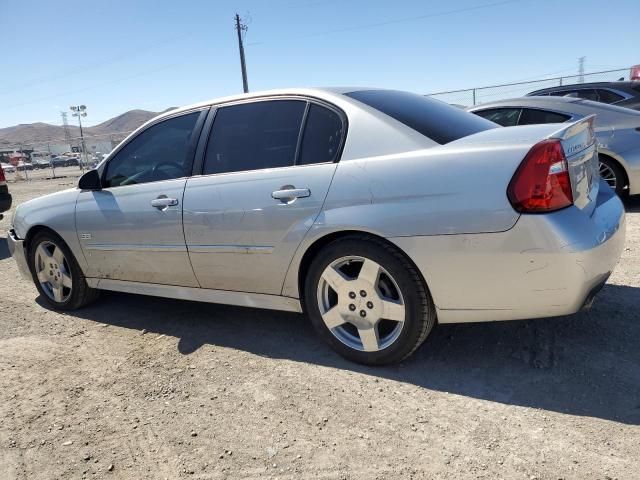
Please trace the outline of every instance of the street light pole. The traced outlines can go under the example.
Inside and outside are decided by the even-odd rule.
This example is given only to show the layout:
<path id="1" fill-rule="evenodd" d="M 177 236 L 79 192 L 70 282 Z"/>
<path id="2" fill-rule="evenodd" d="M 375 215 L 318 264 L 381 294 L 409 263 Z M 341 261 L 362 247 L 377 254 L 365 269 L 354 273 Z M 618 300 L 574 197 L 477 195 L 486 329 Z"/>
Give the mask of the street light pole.
<path id="1" fill-rule="evenodd" d="M 86 109 L 86 105 L 79 105 L 77 106 L 71 106 L 70 108 L 72 112 L 72 116 L 78 117 L 80 131 L 82 152 L 84 158 L 84 162 L 80 159 L 80 167 L 83 172 L 84 170 L 84 164 L 88 164 L 86 153 L 86 147 L 83 134 L 83 130 L 82 126 L 81 117 L 87 117 Z"/>

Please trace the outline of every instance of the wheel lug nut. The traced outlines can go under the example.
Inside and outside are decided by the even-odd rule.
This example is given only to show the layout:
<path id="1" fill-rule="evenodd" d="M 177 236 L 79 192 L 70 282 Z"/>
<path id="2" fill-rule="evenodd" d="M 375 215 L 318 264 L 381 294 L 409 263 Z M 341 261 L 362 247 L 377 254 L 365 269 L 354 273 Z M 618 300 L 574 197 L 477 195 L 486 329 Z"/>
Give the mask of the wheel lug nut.
<path id="1" fill-rule="evenodd" d="M 374 308 L 373 307 L 373 303 L 370 301 L 368 302 L 367 303 L 367 307 L 370 309 Z"/>
<path id="2" fill-rule="evenodd" d="M 362 310 L 360 312 L 360 316 L 362 317 L 366 317 L 366 311 Z"/>
<path id="3" fill-rule="evenodd" d="M 367 295 L 366 291 L 362 290 L 360 292 L 360 296 L 362 297 L 366 297 Z"/>
<path id="4" fill-rule="evenodd" d="M 356 307 L 354 304 L 350 304 L 349 307 L 349 308 L 351 311 L 355 311 Z"/>
<path id="5" fill-rule="evenodd" d="M 355 299 L 356 297 L 356 296 L 355 292 L 351 292 L 350 291 L 349 296 L 351 299 Z"/>

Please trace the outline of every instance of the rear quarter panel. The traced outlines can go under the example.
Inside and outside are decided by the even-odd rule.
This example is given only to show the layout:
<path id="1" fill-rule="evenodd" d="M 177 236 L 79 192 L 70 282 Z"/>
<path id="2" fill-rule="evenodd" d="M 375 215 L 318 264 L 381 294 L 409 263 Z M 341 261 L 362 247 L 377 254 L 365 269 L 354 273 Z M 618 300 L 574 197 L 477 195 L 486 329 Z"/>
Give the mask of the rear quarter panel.
<path id="1" fill-rule="evenodd" d="M 323 209 L 304 239 L 291 262 L 283 288 L 283 295 L 298 297 L 298 271 L 303 254 L 316 241 L 329 234 L 342 231 L 356 231 L 369 233 L 386 238 L 496 232 L 509 230 L 517 221 L 520 215 L 511 207 L 506 194 L 507 185 L 520 162 L 530 147 L 530 143 L 516 143 L 497 146 L 490 142 L 486 145 L 437 147 L 409 153 L 345 161 L 339 164 Z"/>

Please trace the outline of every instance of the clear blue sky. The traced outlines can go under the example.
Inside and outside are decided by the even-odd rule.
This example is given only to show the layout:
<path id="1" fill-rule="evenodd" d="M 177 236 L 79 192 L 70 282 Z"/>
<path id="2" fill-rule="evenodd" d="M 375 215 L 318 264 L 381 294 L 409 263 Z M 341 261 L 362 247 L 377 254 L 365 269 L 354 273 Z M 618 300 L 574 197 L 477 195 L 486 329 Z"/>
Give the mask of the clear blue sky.
<path id="1" fill-rule="evenodd" d="M 0 0 L 0 127 L 39 121 L 60 124 L 59 111 L 81 102 L 88 106 L 87 124 L 95 124 L 132 108 L 158 110 L 240 92 L 242 87 L 233 18 L 235 12 L 250 16 L 246 51 L 250 90 L 295 86 L 357 85 L 389 87 L 424 93 L 528 79 L 546 75 L 571 74 L 577 72 L 577 58 L 585 55 L 587 72 L 640 63 L 636 38 L 640 9 L 639 0 L 513 0 L 450 0 L 445 2 L 370 0 L 174 0 L 170 1 L 132 0 Z"/>

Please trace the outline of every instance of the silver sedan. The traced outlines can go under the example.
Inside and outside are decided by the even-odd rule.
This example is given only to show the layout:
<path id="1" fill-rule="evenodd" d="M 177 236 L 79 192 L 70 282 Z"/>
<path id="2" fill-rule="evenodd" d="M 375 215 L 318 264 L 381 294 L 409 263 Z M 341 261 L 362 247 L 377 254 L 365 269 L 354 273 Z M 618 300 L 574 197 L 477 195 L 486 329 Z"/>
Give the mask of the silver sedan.
<path id="1" fill-rule="evenodd" d="M 640 194 L 640 111 L 577 98 L 561 97 L 525 97 L 515 99 L 492 102 L 469 108 L 468 110 L 503 126 L 509 126 L 567 122 L 574 122 L 596 113 L 594 128 L 598 145 L 600 164 L 600 174 L 619 195 L 632 194 Z"/>
<path id="2" fill-rule="evenodd" d="M 8 245 L 23 274 L 33 280 L 42 298 L 56 309 L 70 310 L 85 306 L 103 290 L 307 313 L 320 336 L 346 358 L 375 365 L 401 361 L 421 345 L 436 323 L 507 320 L 570 314 L 589 306 L 617 263 L 624 243 L 625 219 L 621 201 L 600 178 L 591 117 L 569 123 L 506 128 L 436 100 L 405 92 L 367 89 L 290 89 L 228 97 L 166 112 L 133 132 L 97 168 L 81 177 L 78 187 L 24 203 L 16 209 Z"/>

